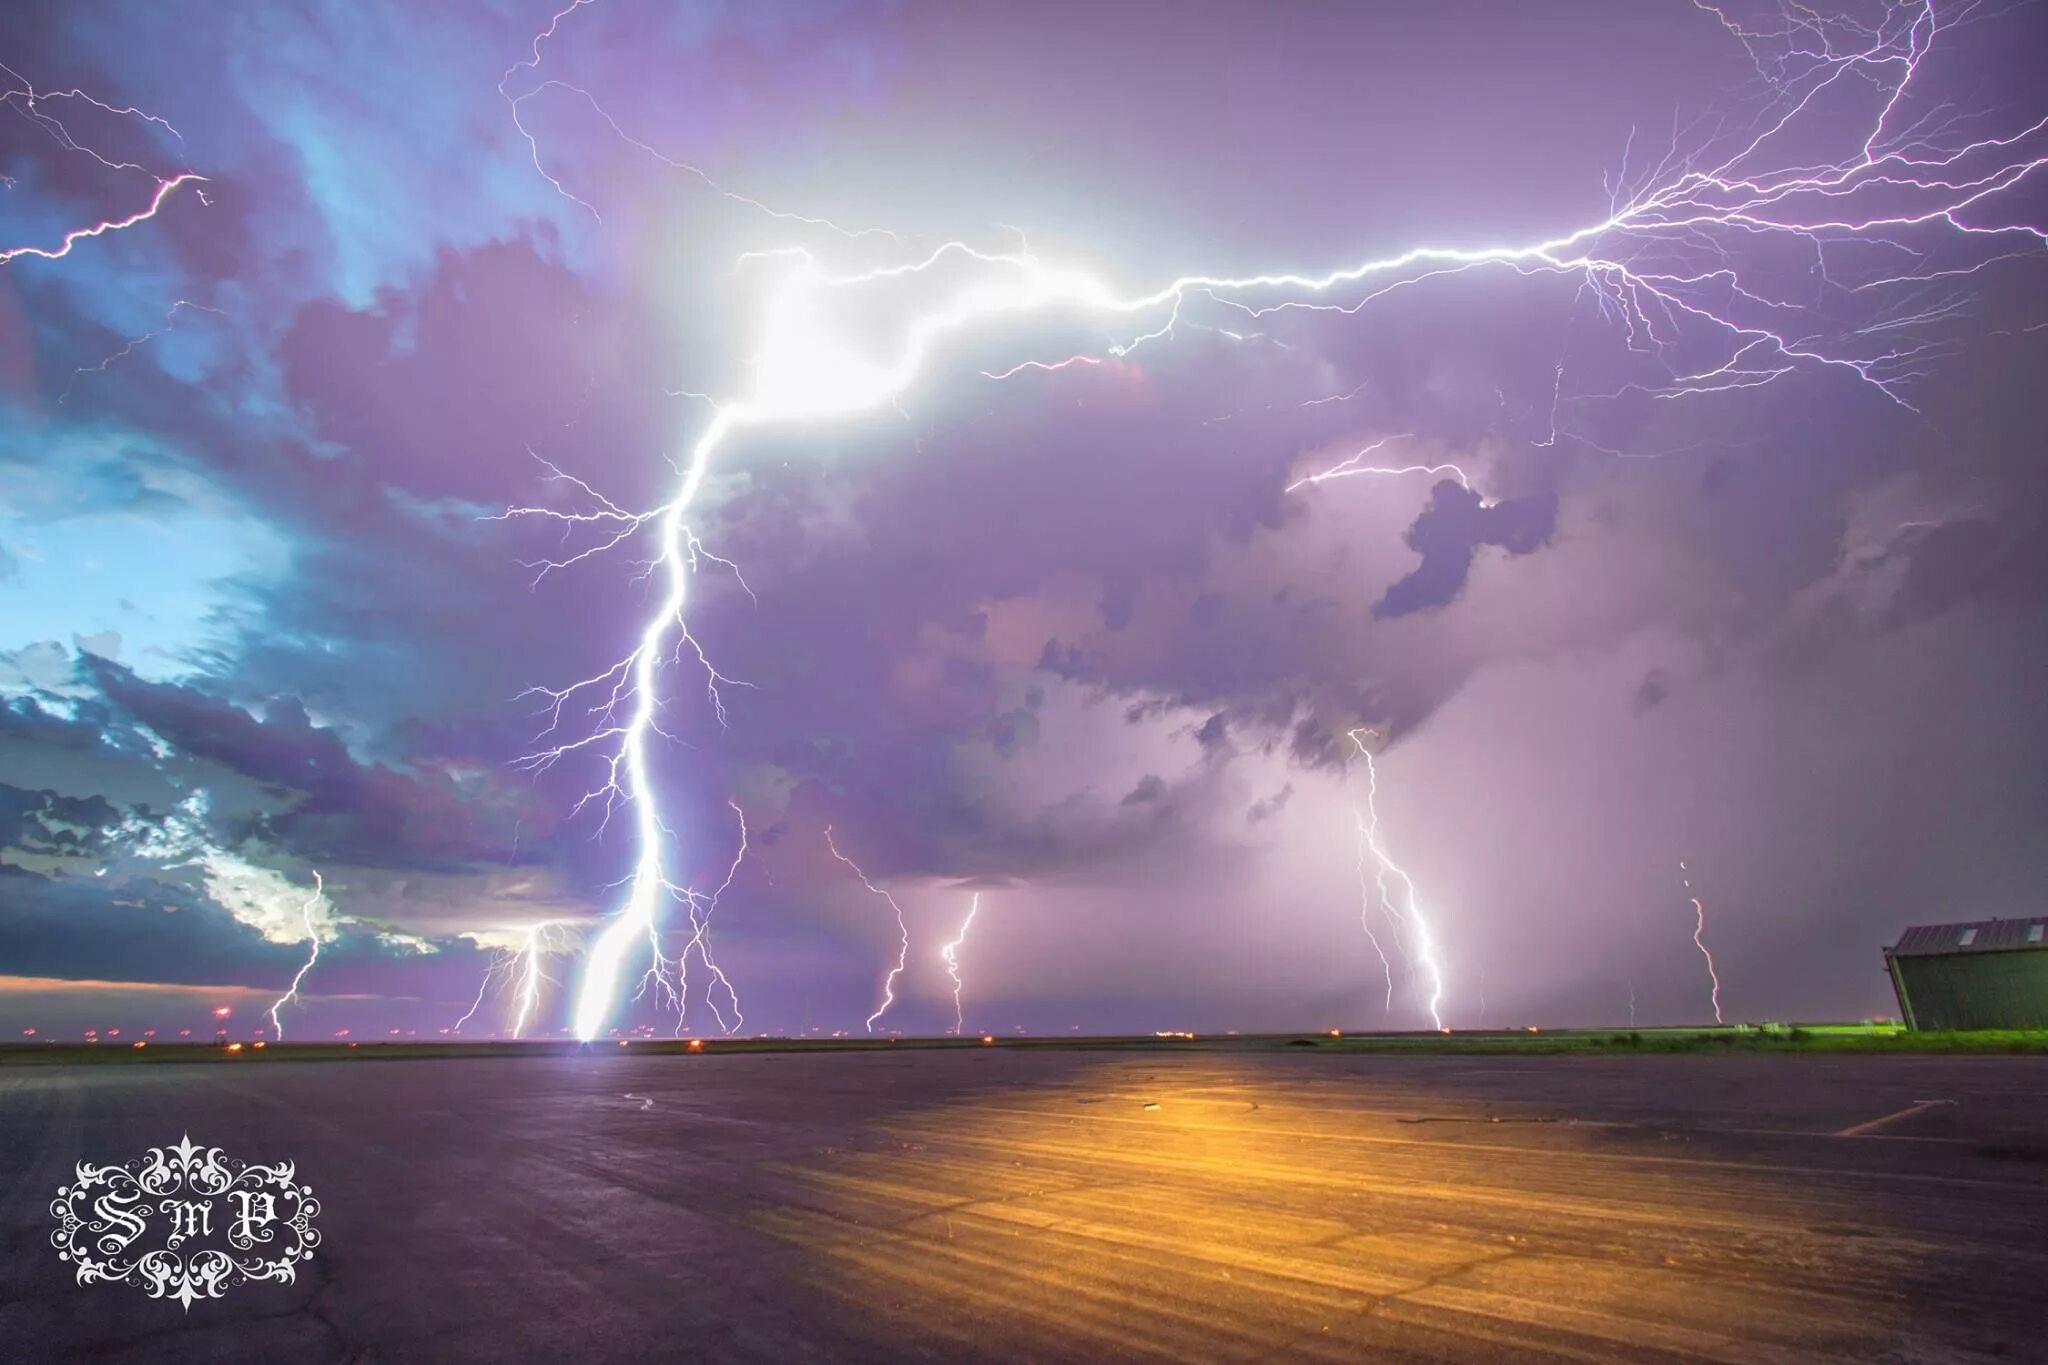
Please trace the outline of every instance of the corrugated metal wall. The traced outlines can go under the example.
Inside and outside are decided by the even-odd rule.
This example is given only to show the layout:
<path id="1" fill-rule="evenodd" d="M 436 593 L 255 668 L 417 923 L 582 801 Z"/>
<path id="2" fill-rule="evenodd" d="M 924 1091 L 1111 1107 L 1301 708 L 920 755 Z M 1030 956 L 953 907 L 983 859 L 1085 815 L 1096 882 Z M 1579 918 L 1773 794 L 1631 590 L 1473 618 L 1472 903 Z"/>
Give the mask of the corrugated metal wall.
<path id="1" fill-rule="evenodd" d="M 2048 1028 L 2048 951 L 2015 951 L 1932 956 L 1894 956 L 1892 966 L 1902 977 L 1914 1027 L 1923 1030 Z"/>

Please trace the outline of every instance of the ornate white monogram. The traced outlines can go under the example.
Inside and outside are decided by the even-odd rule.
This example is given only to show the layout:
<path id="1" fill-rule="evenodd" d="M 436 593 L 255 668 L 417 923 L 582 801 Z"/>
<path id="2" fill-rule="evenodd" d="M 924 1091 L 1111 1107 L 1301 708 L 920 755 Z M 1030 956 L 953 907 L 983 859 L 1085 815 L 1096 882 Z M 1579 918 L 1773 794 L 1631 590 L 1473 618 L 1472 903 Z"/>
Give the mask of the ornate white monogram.
<path id="1" fill-rule="evenodd" d="M 188 1312 L 195 1298 L 220 1298 L 227 1288 L 253 1281 L 294 1282 L 299 1262 L 310 1260 L 321 1239 L 312 1222 L 321 1210 L 309 1187 L 297 1182 L 294 1163 L 251 1164 L 224 1157 L 222 1149 L 198 1147 L 185 1135 L 175 1147 L 150 1149 L 146 1157 L 111 1167 L 79 1161 L 72 1184 L 60 1188 L 50 1207 L 58 1225 L 50 1237 L 62 1260 L 74 1264 L 77 1284 L 122 1283 L 142 1287 L 150 1298 L 176 1298 Z"/>

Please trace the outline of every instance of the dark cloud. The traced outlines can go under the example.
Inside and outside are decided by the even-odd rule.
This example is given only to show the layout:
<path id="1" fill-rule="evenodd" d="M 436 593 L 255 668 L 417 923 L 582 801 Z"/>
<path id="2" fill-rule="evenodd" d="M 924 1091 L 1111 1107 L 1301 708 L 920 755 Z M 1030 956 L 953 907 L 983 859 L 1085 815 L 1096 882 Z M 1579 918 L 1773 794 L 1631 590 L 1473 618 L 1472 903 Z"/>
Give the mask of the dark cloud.
<path id="1" fill-rule="evenodd" d="M 1639 714 L 1657 706 L 1670 695 L 1671 683 L 1668 675 L 1663 669 L 1651 669 L 1643 677 L 1636 687 L 1631 699 L 1631 709 Z"/>
<path id="2" fill-rule="evenodd" d="M 1344 762 L 1341 735 L 1317 718 L 1311 717 L 1297 722 L 1293 729 L 1289 745 L 1290 754 L 1296 762 L 1307 768 L 1340 768 Z"/>
<path id="3" fill-rule="evenodd" d="M 1558 504 L 1555 496 L 1535 496 L 1488 504 L 1475 492 L 1447 479 L 1433 487 L 1430 505 L 1420 514 L 1405 536 L 1406 543 L 1421 556 L 1421 564 L 1391 586 L 1373 608 L 1374 617 L 1393 618 L 1449 604 L 1462 592 L 1479 548 L 1498 545 L 1512 555 L 1528 555 L 1544 544 L 1555 530 Z"/>
<path id="4" fill-rule="evenodd" d="M 464 787 L 447 771 L 423 762 L 408 772 L 355 759 L 337 730 L 314 725 L 297 697 L 273 698 L 261 718 L 231 703 L 176 684 L 147 682 L 119 664 L 86 654 L 81 671 L 112 704 L 183 753 L 213 763 L 271 789 L 286 808 L 262 820 L 266 830 L 288 848 L 311 859 L 336 858 L 376 866 L 447 870 L 480 860 L 500 862 L 512 856 L 513 829 L 528 821 L 534 838 L 544 840 L 550 817 L 501 773 L 485 772 Z"/>
<path id="5" fill-rule="evenodd" d="M 1279 815 L 1285 808 L 1295 792 L 1291 782 L 1272 795 L 1255 800 L 1247 811 L 1247 819 L 1249 823 L 1256 824 Z"/>
<path id="6" fill-rule="evenodd" d="M 266 942 L 258 932 L 196 892 L 174 885 L 142 880 L 112 885 L 99 878 L 45 877 L 18 867 L 0 865 L 0 955 L 14 974 L 133 981 L 270 985 L 288 978 L 305 956 L 300 948 Z"/>
<path id="7" fill-rule="evenodd" d="M 101 795 L 71 796 L 49 790 L 29 791 L 0 783 L 0 854 L 11 848 L 38 854 L 62 857 L 80 857 L 104 850 L 106 830 L 119 823 L 122 814 Z"/>
<path id="8" fill-rule="evenodd" d="M 1155 774 L 1147 774 L 1123 797 L 1120 804 L 1129 807 L 1160 802 L 1166 796 L 1166 785 L 1163 779 Z"/>
<path id="9" fill-rule="evenodd" d="M 0 863 L 0 958 L 15 976 L 285 989 L 308 955 L 305 943 L 273 943 L 200 893 L 178 884 L 145 878 L 48 877 Z M 467 943 L 446 940 L 429 953 L 381 939 L 374 929 L 346 925 L 320 951 L 318 984 L 320 996 L 366 995 L 406 1003 L 406 1016 L 434 1020 L 439 1011 L 420 1009 L 423 1002 L 459 1002 L 480 976 L 485 956 Z"/>

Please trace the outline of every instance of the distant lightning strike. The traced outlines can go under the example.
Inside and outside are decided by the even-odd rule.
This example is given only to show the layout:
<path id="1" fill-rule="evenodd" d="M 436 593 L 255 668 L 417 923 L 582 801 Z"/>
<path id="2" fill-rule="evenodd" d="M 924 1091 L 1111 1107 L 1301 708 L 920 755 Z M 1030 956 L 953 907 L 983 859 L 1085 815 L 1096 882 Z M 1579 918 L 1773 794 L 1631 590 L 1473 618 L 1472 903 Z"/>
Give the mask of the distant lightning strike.
<path id="1" fill-rule="evenodd" d="M 1383 864 L 1373 857 L 1372 844 L 1362 820 L 1358 831 L 1357 870 L 1360 893 L 1360 925 L 1383 968 L 1386 990 L 1382 1011 L 1391 1012 L 1395 983 L 1391 961 L 1372 926 L 1372 912 L 1375 884 L 1383 912 L 1390 913 L 1385 891 Z M 1375 877 L 1372 868 L 1377 865 L 1381 869 Z"/>
<path id="2" fill-rule="evenodd" d="M 281 1041 L 284 1035 L 278 1010 L 298 997 L 299 987 L 318 959 L 320 951 L 319 931 L 313 911 L 323 898 L 324 886 L 320 872 L 313 870 L 314 889 L 302 905 L 301 910 L 311 951 L 304 964 L 299 968 L 286 992 L 273 1003 L 269 1010 L 274 1036 Z"/>
<path id="3" fill-rule="evenodd" d="M 964 1020 L 962 999 L 963 983 L 959 968 L 958 951 L 964 944 L 979 908 L 979 893 L 974 893 L 968 911 L 961 924 L 956 938 L 942 947 L 941 954 L 951 980 L 956 1019 L 952 1032 L 956 1037 L 963 1032 Z"/>
<path id="4" fill-rule="evenodd" d="M 736 802 L 727 801 L 738 822 L 738 847 L 721 884 L 707 898 L 692 894 L 687 897 L 692 936 L 678 956 L 678 1031 L 682 1027 L 688 996 L 688 963 L 693 950 L 714 982 L 725 991 L 734 1020 L 728 1025 L 714 997 L 711 982 L 704 987 L 704 998 L 723 1032 L 729 1035 L 744 1024 L 738 993 L 713 956 L 710 940 L 711 923 L 722 898 L 738 874 L 748 852 L 748 834 L 744 811 Z"/>
<path id="5" fill-rule="evenodd" d="M 528 932 L 518 959 L 521 966 L 518 985 L 518 1005 L 510 1025 L 510 1037 L 518 1039 L 531 1022 L 538 1008 L 541 983 L 554 981 L 541 969 L 540 960 L 547 947 L 547 933 L 554 925 L 552 921 L 534 925 Z"/>
<path id="6" fill-rule="evenodd" d="M 529 1025 L 537 1010 L 543 983 L 556 984 L 542 966 L 542 958 L 562 948 L 557 938 L 567 930 L 560 921 L 548 920 L 531 925 L 524 931 L 518 948 L 499 951 L 490 959 L 471 1005 L 448 1031 L 457 1034 L 478 1013 L 493 983 L 503 978 L 508 979 L 514 992 L 514 1009 L 509 1024 L 509 1036 L 517 1040 Z"/>
<path id="7" fill-rule="evenodd" d="M 1696 913 L 1696 924 L 1692 939 L 1705 961 L 1711 985 L 1711 998 L 1716 1025 L 1725 1023 L 1720 1001 L 1721 986 L 1713 956 L 1703 941 L 1704 927 L 1704 907 L 1697 895 L 1693 895 L 1689 876 L 1681 878 Z M 1686 872 L 1686 864 L 1682 862 L 1678 865 L 1682 874 Z"/>
<path id="8" fill-rule="evenodd" d="M 460 1034 L 464 1025 L 478 1012 L 489 989 L 504 964 L 503 959 L 494 955 L 487 965 L 477 993 L 467 1011 L 455 1021 L 450 1031 L 455 1034 Z"/>
<path id="9" fill-rule="evenodd" d="M 660 736 L 660 670 L 688 653 L 722 719 L 721 676 L 684 621 L 697 556 L 687 520 L 717 455 L 743 434 L 897 408 L 943 341 L 1001 320 L 1067 315 L 1136 320 L 1129 338 L 1062 358 L 1022 356 L 982 372 L 992 379 L 1047 375 L 1127 357 L 1145 345 L 1172 339 L 1186 307 L 1212 305 L 1260 320 L 1291 311 L 1354 315 L 1379 298 L 1479 268 L 1573 279 L 1619 332 L 1625 351 L 1661 368 L 1663 378 L 1626 386 L 1663 400 L 1743 392 L 1802 373 L 1841 374 L 1902 407 L 1941 349 L 1911 332 L 1868 326 L 1895 317 L 1932 327 L 1943 314 L 1913 292 L 1934 274 L 1969 276 L 2011 256 L 2009 249 L 1965 268 L 1901 275 L 1885 270 L 1902 303 L 1848 328 L 1743 278 L 1742 252 L 1772 240 L 1799 246 L 1826 283 L 1853 296 L 1880 283 L 1851 275 L 1844 259 L 1849 245 L 1880 246 L 1924 260 L 1927 244 L 1906 236 L 2048 242 L 2042 227 L 1996 220 L 1994 206 L 2047 161 L 2044 117 L 2005 135 L 1965 138 L 1945 105 L 1901 128 L 1899 112 L 1942 25 L 1931 2 L 1890 8 L 1875 28 L 1803 16 L 1777 36 L 1750 32 L 1712 11 L 1756 59 L 1775 40 L 1788 52 L 1758 66 L 1770 91 L 1755 122 L 1713 154 L 1669 152 L 1628 188 L 1611 181 L 1605 217 L 1533 242 L 1472 247 L 1430 243 L 1322 273 L 1282 270 L 1242 276 L 1186 275 L 1150 291 L 1124 296 L 1093 275 L 1048 264 L 1028 248 L 990 253 L 955 240 L 898 263 L 849 272 L 830 269 L 807 246 L 777 245 L 744 253 L 741 264 L 780 262 L 755 316 L 749 377 L 731 400 L 708 399 L 711 415 L 685 458 L 673 498 L 646 513 L 599 500 L 594 513 L 515 507 L 505 515 L 545 518 L 597 535 L 596 544 L 538 567 L 543 574 L 651 535 L 662 591 L 631 652 L 600 673 L 544 694 L 552 702 L 551 734 L 572 701 L 592 723 L 584 733 L 530 757 L 537 768 L 585 751 L 602 758 L 604 781 L 577 804 L 630 809 L 635 852 L 626 899 L 590 951 L 574 1014 L 577 1036 L 595 1038 L 615 1007 L 624 956 L 636 942 L 657 946 L 661 907 L 692 896 L 672 883 L 648 740 Z M 1763 169 L 1768 156 L 1830 90 L 1867 78 L 1886 98 L 1853 148 L 1831 163 Z M 835 331 L 830 302 L 916 287 L 937 290 L 902 321 L 893 344 L 875 350 Z M 542 46 L 586 0 L 559 11 L 498 85 L 537 170 L 566 200 L 597 213 L 546 170 L 520 105 L 548 82 L 514 96 L 513 77 L 539 73 Z M 785 230 L 823 226 L 843 239 L 857 235 L 822 220 L 772 210 L 719 188 Z M 1471 486 L 1454 466 L 1339 467 L 1308 480 L 1363 474 L 1448 473 Z M 1607 395 L 1564 396 L 1561 370 L 1553 406 Z M 621 138 L 654 154 L 598 108 Z"/>
<path id="10" fill-rule="evenodd" d="M 906 966 L 909 941 L 907 925 L 902 909 L 889 892 L 871 882 L 859 866 L 837 848 L 830 825 L 825 828 L 826 841 L 833 856 L 850 868 L 868 891 L 882 898 L 893 911 L 900 938 L 899 953 L 895 964 L 885 975 L 882 985 L 882 997 L 877 1009 L 865 1021 L 867 1031 L 872 1034 L 876 1022 L 895 1002 L 894 983 Z"/>
<path id="11" fill-rule="evenodd" d="M 1378 865 L 1376 881 L 1382 907 L 1390 920 L 1397 914 L 1386 885 L 1389 874 L 1400 881 L 1405 891 L 1405 914 L 1416 940 L 1416 955 L 1428 979 L 1430 992 L 1425 1005 L 1436 1028 L 1443 1028 L 1440 1006 L 1444 992 L 1444 978 L 1433 931 L 1419 900 L 1418 890 L 1409 874 L 1392 860 L 1379 838 L 1379 814 L 1377 810 L 1377 770 L 1371 750 L 1361 736 L 1368 731 L 1355 728 L 1348 735 L 1365 763 L 1367 778 L 1366 806 L 1364 812 L 1354 812 L 1359 837 Z"/>

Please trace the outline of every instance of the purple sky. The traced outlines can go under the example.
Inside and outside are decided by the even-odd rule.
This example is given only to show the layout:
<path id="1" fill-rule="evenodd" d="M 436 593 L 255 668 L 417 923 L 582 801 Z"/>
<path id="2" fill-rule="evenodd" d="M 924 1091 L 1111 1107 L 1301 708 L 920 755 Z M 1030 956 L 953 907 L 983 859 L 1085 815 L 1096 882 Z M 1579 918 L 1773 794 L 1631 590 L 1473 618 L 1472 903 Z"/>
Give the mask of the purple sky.
<path id="1" fill-rule="evenodd" d="M 685 900 L 658 894 L 666 973 L 688 962 L 687 1029 L 791 1032 L 863 1029 L 902 944 L 894 913 L 828 849 L 824 829 L 902 909 L 909 947 L 883 1027 L 937 1033 L 955 1024 L 944 946 L 981 895 L 957 958 L 969 1030 L 1399 1028 L 1446 1024 L 1690 1022 L 1713 1016 L 1691 899 L 1700 898 L 1730 1020 L 1890 1013 L 1878 952 L 1908 922 L 2039 913 L 2048 808 L 2048 495 L 2038 378 L 2048 357 L 2041 14 L 2025 4 L 1848 5 L 1809 21 L 1769 4 L 661 4 L 28 5 L 0 26 L 0 1031 L 46 1035 L 257 1026 L 318 942 L 286 1035 L 495 1034 L 568 1029 L 592 942 L 634 896 L 639 812 L 658 812 L 663 876 L 707 897 L 751 838 L 715 918 L 716 1016 Z M 679 627 L 660 634 L 644 788 L 589 801 L 628 742 L 577 693 L 549 738 L 546 695 L 629 658 L 670 582 L 654 521 L 579 559 L 672 498 L 719 411 L 741 414 L 682 519 L 698 544 L 688 634 L 722 676 L 723 726 Z M 824 416 L 790 416 L 901 353 L 923 318 L 1060 271 L 1101 286 L 945 331 L 900 382 Z M 1169 288 L 1185 276 L 1322 275 L 1418 249 L 1528 249 L 1503 263 L 1432 257 L 1332 284 Z M 660 981 L 605 1014 L 607 1028 L 679 1027 Z M 1378 827 L 1362 842 L 1368 775 L 1352 731 L 1375 752 Z M 1380 473 L 1303 482 L 1369 446 Z M 622 963 L 627 997 L 651 955 L 640 937 Z"/>

